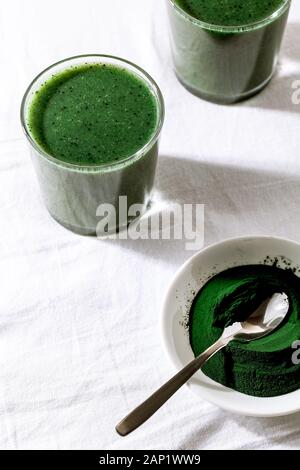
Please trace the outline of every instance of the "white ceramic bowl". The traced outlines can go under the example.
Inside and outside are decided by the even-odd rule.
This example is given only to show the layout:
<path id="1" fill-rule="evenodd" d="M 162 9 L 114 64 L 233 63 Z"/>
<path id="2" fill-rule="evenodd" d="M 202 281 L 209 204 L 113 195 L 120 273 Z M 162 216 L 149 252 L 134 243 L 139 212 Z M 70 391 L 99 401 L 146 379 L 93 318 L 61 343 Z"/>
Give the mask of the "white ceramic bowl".
<path id="1" fill-rule="evenodd" d="M 184 264 L 176 275 L 169 288 L 163 306 L 161 327 L 164 346 L 176 370 L 180 370 L 185 365 L 194 358 L 189 341 L 189 336 L 186 325 L 186 320 L 192 303 L 195 296 L 210 277 L 231 267 L 243 265 L 265 263 L 268 255 L 270 258 L 269 265 L 274 259 L 278 259 L 278 267 L 286 267 L 287 259 L 293 267 L 300 268 L 300 244 L 289 240 L 271 237 L 246 237 L 226 240 L 208 247 L 199 252 Z M 263 398 L 249 396 L 223 386 L 206 377 L 200 370 L 188 383 L 189 388 L 200 397 L 222 408 L 235 413 L 251 416 L 268 417 L 287 415 L 300 411 L 300 390 L 282 396 Z"/>

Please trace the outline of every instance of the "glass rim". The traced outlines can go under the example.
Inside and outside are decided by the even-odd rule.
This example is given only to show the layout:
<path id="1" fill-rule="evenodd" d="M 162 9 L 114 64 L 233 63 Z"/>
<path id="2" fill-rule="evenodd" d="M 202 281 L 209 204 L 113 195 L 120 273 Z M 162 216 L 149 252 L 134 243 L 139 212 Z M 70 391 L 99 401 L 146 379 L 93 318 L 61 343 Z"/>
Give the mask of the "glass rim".
<path id="1" fill-rule="evenodd" d="M 89 171 L 94 172 L 102 170 L 106 171 L 122 168 L 131 162 L 140 158 L 147 153 L 159 138 L 163 125 L 165 117 L 165 107 L 163 95 L 157 83 L 145 70 L 134 63 L 120 57 L 106 54 L 83 54 L 66 58 L 56 62 L 41 71 L 30 83 L 25 92 L 21 103 L 20 116 L 22 128 L 25 135 L 30 144 L 41 156 L 57 166 L 67 168 L 76 171 Z M 27 100 L 34 86 L 47 72 L 56 67 L 73 61 L 82 59 L 84 64 L 84 59 L 92 59 L 93 57 L 96 59 L 112 60 L 124 65 L 127 69 L 131 68 L 136 71 L 140 78 L 146 82 L 148 87 L 154 92 L 158 110 L 158 117 L 156 126 L 153 133 L 145 145 L 139 149 L 133 154 L 120 160 L 116 161 L 99 164 L 87 164 L 81 165 L 63 161 L 50 154 L 40 147 L 31 134 L 26 121 L 26 110 L 25 108 Z"/>
<path id="2" fill-rule="evenodd" d="M 229 32 L 233 33 L 238 32 L 245 32 L 254 30 L 265 26 L 269 24 L 276 19 L 280 17 L 291 4 L 291 0 L 284 0 L 281 6 L 270 15 L 263 19 L 252 23 L 248 23 L 244 25 L 236 25 L 232 26 L 228 25 L 220 25 L 206 22 L 196 18 L 187 12 L 176 3 L 176 0 L 167 0 L 179 14 L 192 23 L 201 27 L 205 29 L 217 32 Z"/>

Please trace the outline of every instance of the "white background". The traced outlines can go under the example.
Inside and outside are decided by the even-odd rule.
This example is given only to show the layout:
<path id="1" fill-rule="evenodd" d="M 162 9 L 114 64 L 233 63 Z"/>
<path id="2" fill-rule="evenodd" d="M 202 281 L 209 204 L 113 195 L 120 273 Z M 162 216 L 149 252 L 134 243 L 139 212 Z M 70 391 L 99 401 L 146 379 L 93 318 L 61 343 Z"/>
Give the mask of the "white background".
<path id="1" fill-rule="evenodd" d="M 86 53 L 106 53 L 124 57 L 142 66 L 157 80 L 165 97 L 167 113 L 161 144 L 160 160 L 155 197 L 183 203 L 204 203 L 206 207 L 205 244 L 227 237 L 248 234 L 274 234 L 300 240 L 300 130 L 299 107 L 291 102 L 293 80 L 300 79 L 300 2 L 294 0 L 277 75 L 270 86 L 260 95 L 242 104 L 230 107 L 217 106 L 197 99 L 179 85 L 173 74 L 170 60 L 165 6 L 163 0 L 50 0 L 3 0 L 0 4 L 0 198 L 1 243 L 0 278 L 0 449 L 38 448 L 63 449 L 120 449 L 297 448 L 300 444 L 300 415 L 276 419 L 255 419 L 232 415 L 194 397 L 185 387 L 146 425 L 125 440 L 117 436 L 113 427 L 119 419 L 169 377 L 172 371 L 161 344 L 158 326 L 160 308 L 166 288 L 177 269 L 190 255 L 179 242 L 107 242 L 75 236 L 51 220 L 44 207 L 19 123 L 19 105 L 24 90 L 33 77 L 49 64 L 69 56 Z"/>

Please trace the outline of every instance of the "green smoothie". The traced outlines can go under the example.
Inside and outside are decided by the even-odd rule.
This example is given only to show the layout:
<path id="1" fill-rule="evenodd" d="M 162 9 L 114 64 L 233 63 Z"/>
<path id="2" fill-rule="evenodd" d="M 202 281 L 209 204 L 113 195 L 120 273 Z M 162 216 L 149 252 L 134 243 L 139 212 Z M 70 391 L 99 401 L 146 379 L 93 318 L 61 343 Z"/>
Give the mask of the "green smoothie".
<path id="1" fill-rule="evenodd" d="M 289 298 L 290 307 L 287 318 L 283 324 L 269 336 L 250 342 L 234 341 L 208 361 L 202 370 L 205 374 L 217 382 L 248 395 L 264 397 L 281 395 L 298 389 L 300 385 L 300 365 L 293 364 L 292 359 L 293 350 L 292 343 L 300 339 L 300 279 L 290 270 L 285 270 L 272 266 L 254 265 L 233 268 L 220 273 L 207 282 L 197 296 L 191 309 L 189 326 L 191 346 L 196 356 L 200 354 L 220 337 L 224 328 L 237 321 L 244 321 L 268 297 L 278 292 L 285 292 Z"/>
<path id="2" fill-rule="evenodd" d="M 210 24 L 225 26 L 238 26 L 250 24 L 263 20 L 273 14 L 285 2 L 282 0 L 176 0 L 178 5 L 189 14 L 197 19 Z"/>
<path id="3" fill-rule="evenodd" d="M 275 71 L 279 52 L 288 16 L 291 0 L 167 0 L 171 29 L 171 44 L 175 73 L 182 84 L 191 92 L 205 99 L 219 103 L 230 104 L 247 98 L 259 92 L 271 79 Z"/>
<path id="4" fill-rule="evenodd" d="M 122 160 L 134 154 L 146 144 L 154 133 L 157 125 L 158 117 L 158 112 L 156 100 L 150 89 L 140 78 L 123 68 L 107 64 L 94 64 L 77 66 L 66 70 L 49 79 L 37 92 L 29 110 L 28 125 L 33 137 L 43 150 L 56 158 L 65 162 L 81 165 L 98 165 Z"/>
<path id="5" fill-rule="evenodd" d="M 144 212 L 149 204 L 153 187 L 158 155 L 158 144 L 164 118 L 164 105 L 161 93 L 157 85 L 148 74 L 138 67 L 123 59 L 101 55 L 90 55 L 71 58 L 53 65 L 38 76 L 29 87 L 22 102 L 21 117 L 23 128 L 30 144 L 32 158 L 38 177 L 45 203 L 50 213 L 56 221 L 79 234 L 100 236 L 115 232 L 126 227 L 131 220 L 135 218 L 135 212 L 124 213 L 124 196 L 127 201 L 127 208 L 140 206 L 136 214 Z M 107 224 L 98 225 L 107 213 L 109 214 Z M 122 205 L 119 201 L 123 197 Z"/>

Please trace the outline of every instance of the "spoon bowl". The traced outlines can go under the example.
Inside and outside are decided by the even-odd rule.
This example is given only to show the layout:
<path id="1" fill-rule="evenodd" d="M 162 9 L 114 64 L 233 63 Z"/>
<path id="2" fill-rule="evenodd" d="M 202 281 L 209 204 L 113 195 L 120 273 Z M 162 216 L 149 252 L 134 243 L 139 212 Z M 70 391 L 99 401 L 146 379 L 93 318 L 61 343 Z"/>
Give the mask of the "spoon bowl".
<path id="1" fill-rule="evenodd" d="M 246 321 L 242 322 L 237 322 L 225 328 L 221 337 L 205 351 L 188 364 L 140 405 L 125 417 L 116 427 L 118 434 L 122 436 L 126 436 L 144 423 L 170 399 L 209 359 L 235 339 L 250 341 L 263 337 L 270 333 L 279 326 L 288 313 L 289 307 L 289 300 L 285 293 L 276 293 L 271 297 L 262 302 L 260 306 L 252 313 Z"/>
<path id="2" fill-rule="evenodd" d="M 251 341 L 266 336 L 278 328 L 285 318 L 289 310 L 289 301 L 288 296 L 284 293 L 276 293 L 271 297 L 267 298 L 252 314 L 246 321 L 239 323 L 235 323 L 224 329 L 222 337 L 225 339 L 234 336 L 235 340 Z"/>
<path id="3" fill-rule="evenodd" d="M 187 322 L 192 304 L 197 294 L 211 278 L 221 272 L 236 266 L 261 265 L 274 265 L 283 270 L 290 269 L 296 276 L 300 277 L 300 243 L 286 239 L 269 236 L 247 236 L 223 240 L 206 247 L 192 256 L 178 269 L 170 283 L 165 295 L 162 307 L 160 328 L 163 347 L 174 372 L 178 371 L 194 358 L 187 329 Z M 200 370 L 187 382 L 187 389 L 192 393 L 191 400 L 203 400 L 231 413 L 244 416 L 259 417 L 271 417 L 286 416 L 300 411 L 300 388 L 283 394 L 266 397 L 247 395 L 213 380 Z M 291 340 L 290 351 L 290 357 L 295 352 Z M 273 334 L 278 335 L 277 330 Z M 283 323 L 282 328 L 286 328 Z"/>

